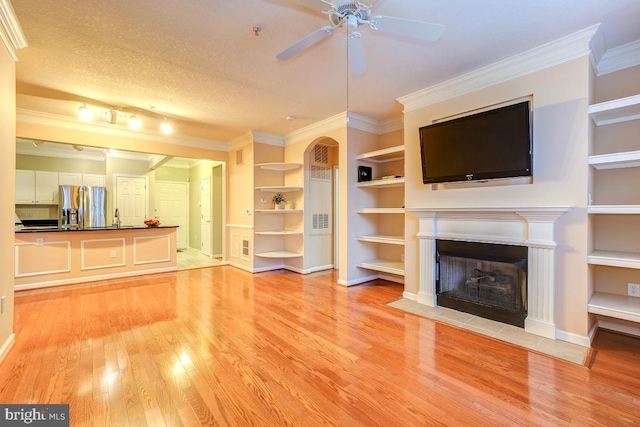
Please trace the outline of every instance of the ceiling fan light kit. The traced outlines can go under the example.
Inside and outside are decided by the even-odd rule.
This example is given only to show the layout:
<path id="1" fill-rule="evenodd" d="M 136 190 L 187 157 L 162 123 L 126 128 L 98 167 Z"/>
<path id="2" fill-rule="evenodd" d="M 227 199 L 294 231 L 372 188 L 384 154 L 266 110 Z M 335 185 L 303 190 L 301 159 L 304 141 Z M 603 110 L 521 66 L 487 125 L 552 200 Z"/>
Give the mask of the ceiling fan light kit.
<path id="1" fill-rule="evenodd" d="M 345 0 L 288 0 L 294 3 L 319 11 L 328 16 L 331 25 L 320 28 L 297 42 L 276 56 L 279 61 L 286 61 L 323 40 L 334 32 L 338 27 L 347 27 L 347 43 L 349 62 L 352 73 L 356 75 L 366 72 L 366 61 L 361 33 L 355 30 L 360 26 L 366 24 L 371 30 L 389 33 L 425 41 L 432 42 L 440 38 L 444 31 L 444 25 L 409 19 L 380 15 L 372 16 L 372 11 L 378 0 L 370 0 L 366 3 L 361 1 Z M 322 4 L 328 5 L 329 9 L 324 11 Z"/>

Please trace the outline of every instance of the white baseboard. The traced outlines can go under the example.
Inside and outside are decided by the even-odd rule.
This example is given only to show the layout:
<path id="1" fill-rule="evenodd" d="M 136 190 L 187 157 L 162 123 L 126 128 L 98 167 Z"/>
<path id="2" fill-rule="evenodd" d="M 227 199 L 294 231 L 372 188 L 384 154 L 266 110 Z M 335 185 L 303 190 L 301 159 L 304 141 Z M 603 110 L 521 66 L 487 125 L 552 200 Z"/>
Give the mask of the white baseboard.
<path id="1" fill-rule="evenodd" d="M 340 285 L 348 287 L 357 285 L 371 281 L 375 280 L 379 278 L 379 277 L 378 273 L 374 275 L 348 281 L 345 281 L 340 279 L 336 282 Z"/>
<path id="2" fill-rule="evenodd" d="M 377 276 L 381 279 L 397 283 L 402 284 L 404 284 L 404 277 L 387 275 L 385 274 L 380 274 Z"/>
<path id="3" fill-rule="evenodd" d="M 308 274 L 321 271 L 329 270 L 334 268 L 334 264 L 329 264 L 331 265 L 327 265 L 309 268 L 310 269 L 301 270 L 302 275 L 303 274 Z"/>
<path id="4" fill-rule="evenodd" d="M 414 301 L 418 302 L 418 294 L 414 293 L 406 292 L 406 291 L 402 293 L 403 298 Z"/>
<path id="5" fill-rule="evenodd" d="M 640 336 L 640 327 L 614 322 L 606 320 L 598 319 L 598 327 L 604 329 L 622 333 L 635 336 Z"/>
<path id="6" fill-rule="evenodd" d="M 1 348 L 0 346 L 0 364 L 1 364 L 11 348 L 12 348 L 15 343 L 15 335 L 16 334 L 12 333 L 2 346 Z"/>
<path id="7" fill-rule="evenodd" d="M 129 277 L 152 274 L 178 271 L 177 267 L 166 267 L 157 269 L 134 271 L 113 274 L 92 276 L 81 277 L 73 279 L 68 279 L 42 282 L 13 286 L 15 291 L 36 289 L 82 283 Z"/>
<path id="8" fill-rule="evenodd" d="M 591 345 L 591 338 L 588 336 L 584 336 L 557 329 L 556 332 L 556 339 L 589 348 Z"/>

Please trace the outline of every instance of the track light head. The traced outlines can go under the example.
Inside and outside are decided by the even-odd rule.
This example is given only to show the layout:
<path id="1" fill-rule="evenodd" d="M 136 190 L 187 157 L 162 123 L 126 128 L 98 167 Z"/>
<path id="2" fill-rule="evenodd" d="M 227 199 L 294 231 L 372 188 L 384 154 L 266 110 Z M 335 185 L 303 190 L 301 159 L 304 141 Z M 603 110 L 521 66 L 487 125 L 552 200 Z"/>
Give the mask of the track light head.
<path id="1" fill-rule="evenodd" d="M 173 130 L 173 129 L 170 123 L 165 119 L 161 124 L 160 127 L 161 131 L 165 134 L 170 134 Z"/>
<path id="2" fill-rule="evenodd" d="M 142 124 L 139 118 L 134 114 L 132 114 L 129 118 L 129 126 L 134 129 L 140 129 L 142 125 Z"/>
<path id="3" fill-rule="evenodd" d="M 115 124 L 118 116 L 116 111 L 113 108 L 105 112 L 106 116 L 106 122 L 110 124 Z"/>
<path id="4" fill-rule="evenodd" d="M 85 105 L 87 104 L 83 104 L 83 105 L 79 107 L 78 112 L 79 117 L 83 120 L 88 121 L 92 119 L 93 117 L 93 112 Z"/>

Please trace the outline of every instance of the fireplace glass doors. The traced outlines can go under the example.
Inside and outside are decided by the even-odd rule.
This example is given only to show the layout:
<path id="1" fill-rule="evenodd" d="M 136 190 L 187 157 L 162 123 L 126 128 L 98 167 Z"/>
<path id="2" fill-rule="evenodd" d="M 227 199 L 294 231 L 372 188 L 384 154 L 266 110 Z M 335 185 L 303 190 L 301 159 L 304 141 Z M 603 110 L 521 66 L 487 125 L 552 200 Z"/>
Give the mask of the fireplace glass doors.
<path id="1" fill-rule="evenodd" d="M 527 259 L 528 249 L 522 246 L 437 240 L 437 277 L 436 288 L 438 305 L 454 309 L 523 328 L 527 307 Z"/>

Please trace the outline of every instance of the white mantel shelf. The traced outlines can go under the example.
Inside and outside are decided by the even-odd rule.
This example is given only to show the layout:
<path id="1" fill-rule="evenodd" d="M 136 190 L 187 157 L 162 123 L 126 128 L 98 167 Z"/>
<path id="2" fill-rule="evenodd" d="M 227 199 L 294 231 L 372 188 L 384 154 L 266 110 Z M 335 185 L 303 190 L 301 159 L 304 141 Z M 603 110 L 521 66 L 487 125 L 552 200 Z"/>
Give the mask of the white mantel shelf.
<path id="1" fill-rule="evenodd" d="M 497 219 L 504 218 L 504 214 L 516 214 L 520 216 L 538 215 L 555 217 L 560 216 L 568 212 L 572 206 L 551 206 L 517 207 L 513 206 L 511 207 L 462 207 L 458 208 L 436 207 L 407 207 L 406 211 L 413 213 L 417 215 L 422 214 L 439 214 L 439 216 L 444 216 L 452 218 L 458 217 L 462 218 L 477 217 L 485 218 L 492 217 Z"/>

